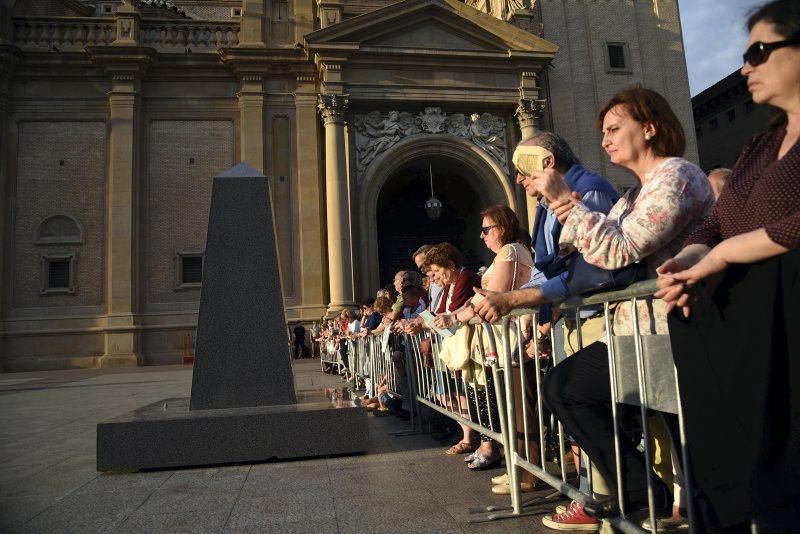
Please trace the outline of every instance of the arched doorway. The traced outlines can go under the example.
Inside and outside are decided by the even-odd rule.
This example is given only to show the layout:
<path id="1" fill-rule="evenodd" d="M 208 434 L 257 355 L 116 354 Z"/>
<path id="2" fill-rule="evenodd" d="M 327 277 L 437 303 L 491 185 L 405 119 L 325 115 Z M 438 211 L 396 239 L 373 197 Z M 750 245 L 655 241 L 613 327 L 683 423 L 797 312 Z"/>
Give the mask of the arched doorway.
<path id="1" fill-rule="evenodd" d="M 452 159 L 437 158 L 429 161 L 415 160 L 394 173 L 381 190 L 377 206 L 377 231 L 380 284 L 386 284 L 400 269 L 415 268 L 410 255 L 422 244 L 430 244 L 447 241 L 455 245 L 464 255 L 466 266 L 474 270 L 490 261 L 490 256 L 479 236 L 480 219 L 479 214 L 485 206 L 481 200 L 481 196 L 464 176 L 465 169 Z M 424 203 L 430 196 L 429 168 L 434 175 L 434 192 L 443 205 L 440 217 L 436 220 L 430 220 L 424 209 Z"/>
<path id="2" fill-rule="evenodd" d="M 357 277 L 355 286 L 359 295 L 373 294 L 378 287 L 390 281 L 394 272 L 387 276 L 380 272 L 391 272 L 394 266 L 413 267 L 410 255 L 419 245 L 434 242 L 440 236 L 455 240 L 454 244 L 468 248 L 474 252 L 467 260 L 481 262 L 486 259 L 479 236 L 479 221 L 477 215 L 484 207 L 494 204 L 506 204 L 517 212 L 518 205 L 513 182 L 496 162 L 480 148 L 464 139 L 442 134 L 434 135 L 423 134 L 404 139 L 375 159 L 358 185 L 353 215 L 358 227 L 357 238 L 353 248 Z M 393 243 L 386 239 L 380 246 L 379 208 L 391 210 L 406 221 L 409 229 L 405 244 L 399 244 L 397 235 Z M 424 212 L 423 204 L 430 194 L 428 164 L 433 167 L 435 192 L 440 199 L 447 201 L 440 226 L 433 228 Z M 382 260 L 379 251 L 381 247 L 389 259 Z M 422 235 L 430 230 L 430 235 Z"/>

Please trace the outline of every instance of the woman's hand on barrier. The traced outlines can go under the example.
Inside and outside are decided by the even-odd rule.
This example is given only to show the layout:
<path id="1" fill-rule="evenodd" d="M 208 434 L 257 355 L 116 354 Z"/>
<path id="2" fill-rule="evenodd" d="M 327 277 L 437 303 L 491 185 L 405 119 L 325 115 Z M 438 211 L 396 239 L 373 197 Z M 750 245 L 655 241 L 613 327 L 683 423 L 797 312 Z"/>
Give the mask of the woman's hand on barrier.
<path id="1" fill-rule="evenodd" d="M 423 329 L 424 323 L 421 318 L 416 318 L 418 319 L 409 320 L 406 324 L 404 332 L 411 335 L 420 333 Z"/>
<path id="2" fill-rule="evenodd" d="M 436 327 L 441 329 L 448 328 L 453 325 L 456 321 L 454 314 L 439 314 L 434 320 L 434 324 Z"/>
<path id="3" fill-rule="evenodd" d="M 475 293 L 485 297 L 473 306 L 476 315 L 482 319 L 490 323 L 494 323 L 513 309 L 510 292 L 502 293 L 489 291 L 484 289 L 474 288 Z"/>

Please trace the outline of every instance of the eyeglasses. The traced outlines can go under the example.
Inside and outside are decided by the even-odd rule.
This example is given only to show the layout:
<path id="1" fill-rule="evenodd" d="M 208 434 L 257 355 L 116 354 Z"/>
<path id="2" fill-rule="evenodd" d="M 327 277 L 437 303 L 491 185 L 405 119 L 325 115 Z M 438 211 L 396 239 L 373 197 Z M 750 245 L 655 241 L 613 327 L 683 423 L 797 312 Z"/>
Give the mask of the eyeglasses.
<path id="1" fill-rule="evenodd" d="M 491 226 L 487 226 L 481 227 L 481 235 L 488 235 L 489 231 L 493 228 L 500 226 L 498 225 L 489 225 Z"/>
<path id="2" fill-rule="evenodd" d="M 752 44 L 743 55 L 743 62 L 748 63 L 754 67 L 762 64 L 767 61 L 772 51 L 788 46 L 800 44 L 800 37 L 789 39 L 768 43 L 758 41 Z"/>

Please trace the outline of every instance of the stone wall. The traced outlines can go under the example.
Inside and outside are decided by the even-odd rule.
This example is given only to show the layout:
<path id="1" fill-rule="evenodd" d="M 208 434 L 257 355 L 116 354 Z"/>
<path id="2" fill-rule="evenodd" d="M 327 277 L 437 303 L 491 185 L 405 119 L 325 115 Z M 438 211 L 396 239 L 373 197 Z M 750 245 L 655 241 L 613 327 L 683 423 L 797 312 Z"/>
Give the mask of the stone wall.
<path id="1" fill-rule="evenodd" d="M 667 98 L 684 127 L 687 137 L 686 159 L 698 162 L 694 125 L 678 10 L 677 1 L 639 2 L 629 0 L 585 1 L 544 0 L 537 3 L 542 14 L 544 38 L 561 46 L 548 73 L 553 130 L 566 138 L 586 166 L 602 173 L 619 186 L 632 185 L 636 179 L 610 164 L 601 146 L 601 138 L 595 123 L 598 109 L 620 89 L 636 84 L 641 84 L 658 91 Z M 608 67 L 606 44 L 623 42 L 628 51 L 628 69 L 612 72 Z"/>
<path id="2" fill-rule="evenodd" d="M 146 205 L 146 268 L 143 281 L 146 286 L 145 312 L 154 309 L 152 305 L 170 303 L 193 303 L 193 311 L 199 301 L 199 288 L 176 290 L 177 276 L 176 253 L 180 251 L 203 251 L 205 244 L 213 176 L 232 166 L 234 162 L 234 126 L 232 121 L 212 120 L 153 120 L 148 127 Z"/>
<path id="3" fill-rule="evenodd" d="M 106 149 L 106 126 L 104 122 L 26 122 L 19 123 L 18 134 L 19 138 L 17 164 L 16 195 L 14 218 L 13 308 L 71 308 L 87 306 L 101 306 L 103 302 L 104 228 Z M 41 294 L 41 256 L 51 254 L 76 254 L 76 294 Z M 37 227 L 47 218 L 54 215 L 66 215 L 77 221 L 84 230 L 82 244 L 35 244 Z M 61 313 L 71 313 L 68 309 Z"/>

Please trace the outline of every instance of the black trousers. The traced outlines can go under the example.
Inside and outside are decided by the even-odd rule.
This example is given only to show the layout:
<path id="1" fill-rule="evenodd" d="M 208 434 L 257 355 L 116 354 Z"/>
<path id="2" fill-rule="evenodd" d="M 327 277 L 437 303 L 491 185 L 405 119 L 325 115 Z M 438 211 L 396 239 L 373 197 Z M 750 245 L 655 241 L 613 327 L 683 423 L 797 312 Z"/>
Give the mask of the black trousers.
<path id="1" fill-rule="evenodd" d="M 607 346 L 600 342 L 595 342 L 572 355 L 548 372 L 544 379 L 542 387 L 543 401 L 579 445 L 586 453 L 612 488 L 616 487 L 616 465 Z M 632 441 L 621 436 L 620 443 L 623 479 L 626 495 L 646 491 L 647 480 L 644 457 L 636 448 Z"/>

